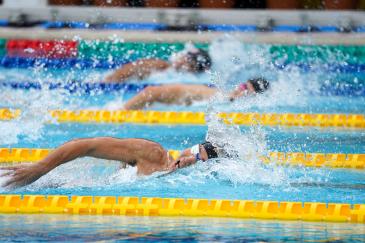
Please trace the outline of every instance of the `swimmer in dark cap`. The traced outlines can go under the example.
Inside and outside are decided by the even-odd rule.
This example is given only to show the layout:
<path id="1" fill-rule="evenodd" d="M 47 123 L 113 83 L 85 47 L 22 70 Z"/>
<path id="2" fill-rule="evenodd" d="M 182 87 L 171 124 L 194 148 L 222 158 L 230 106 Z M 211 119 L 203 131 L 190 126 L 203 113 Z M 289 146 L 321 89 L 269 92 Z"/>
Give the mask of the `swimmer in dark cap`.
<path id="1" fill-rule="evenodd" d="M 177 70 L 181 71 L 185 71 L 195 73 L 200 73 L 206 70 L 210 69 L 212 62 L 210 56 L 207 51 L 201 49 L 195 48 L 191 48 L 187 51 L 183 51 L 175 55 L 171 62 L 167 62 L 163 60 L 159 59 L 141 59 L 131 63 L 126 64 L 116 70 L 110 75 L 105 79 L 105 82 L 111 82 L 118 83 L 123 82 L 130 78 L 134 78 L 143 79 L 155 71 L 162 71 L 167 69 L 171 67 Z"/>
<path id="2" fill-rule="evenodd" d="M 205 161 L 212 158 L 217 158 L 220 154 L 218 148 L 214 146 L 209 142 L 196 145 L 191 148 L 184 150 L 176 160 L 158 143 L 150 140 L 135 138 L 120 139 L 109 137 L 97 137 L 93 138 L 76 139 L 68 142 L 58 147 L 42 160 L 36 163 L 24 164 L 0 167 L 5 172 L 0 176 L 8 177 L 3 186 L 19 187 L 30 184 L 57 167 L 70 161 L 83 157 L 92 157 L 102 159 L 119 161 L 127 164 L 130 166 L 137 167 L 137 174 L 142 175 L 149 175 L 155 172 L 165 172 L 169 173 L 181 168 L 186 167 L 200 161 Z"/>
<path id="3" fill-rule="evenodd" d="M 175 169 L 186 167 L 196 163 L 196 162 L 201 161 L 206 161 L 210 159 L 218 158 L 220 153 L 219 154 L 220 149 L 212 144 L 211 142 L 206 141 L 206 142 L 199 144 L 194 145 L 194 146 L 189 149 L 187 149 L 183 150 L 179 157 L 176 161 L 175 164 L 176 164 L 176 168 Z"/>
<path id="4" fill-rule="evenodd" d="M 208 100 L 220 91 L 217 88 L 204 85 L 194 84 L 168 84 L 164 85 L 147 87 L 129 100 L 124 104 L 124 109 L 129 110 L 143 109 L 157 102 L 167 104 L 189 105 L 196 101 Z M 247 80 L 245 83 L 239 84 L 227 97 L 229 101 L 233 101 L 237 98 L 265 92 L 269 88 L 270 84 L 266 79 L 260 77 Z"/>

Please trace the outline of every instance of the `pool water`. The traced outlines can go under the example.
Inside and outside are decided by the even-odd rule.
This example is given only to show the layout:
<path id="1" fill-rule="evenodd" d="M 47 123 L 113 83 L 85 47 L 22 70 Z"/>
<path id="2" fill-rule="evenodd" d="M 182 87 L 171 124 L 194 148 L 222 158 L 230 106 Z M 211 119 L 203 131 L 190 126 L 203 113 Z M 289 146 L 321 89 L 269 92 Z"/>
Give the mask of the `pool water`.
<path id="1" fill-rule="evenodd" d="M 135 168 L 120 169 L 119 162 L 88 158 L 79 159 L 59 167 L 29 186 L 16 189 L 0 188 L 0 193 L 25 194 L 100 195 L 228 199 L 346 203 L 365 203 L 365 171 L 359 170 L 294 167 L 283 167 L 272 165 L 263 165 L 260 160 L 249 156 L 258 152 L 264 154 L 270 151 L 328 153 L 365 153 L 365 129 L 352 129 L 243 126 L 228 127 L 216 121 L 209 122 L 207 126 L 159 126 L 124 124 L 86 124 L 58 123 L 50 120 L 47 109 L 118 109 L 135 93 L 125 92 L 100 93 L 88 95 L 81 93 L 70 94 L 63 90 L 17 90 L 0 87 L 0 107 L 20 108 L 25 112 L 19 120 L 0 121 L 0 147 L 54 148 L 69 140 L 82 137 L 109 136 L 121 138 L 136 137 L 150 139 L 160 143 L 167 149 L 180 150 L 204 141 L 207 134 L 212 138 L 228 142 L 239 152 L 239 158 L 212 160 L 207 163 L 200 163 L 160 178 L 156 175 L 137 177 Z M 282 241 L 355 241 L 364 240 L 364 229 L 361 225 L 294 222 L 283 222 L 209 218 L 153 218 L 44 215 L 0 215 L 0 240 L 12 239 L 22 241 L 35 241 L 43 239 L 51 241 L 102 241 L 107 240 L 154 241 L 165 240 L 188 241 L 239 241 L 246 242 L 269 241 L 273 242 Z M 277 70 L 265 62 L 265 53 L 252 51 L 247 55 L 236 53 L 242 59 L 231 61 L 235 45 L 229 43 L 225 45 L 226 54 L 218 55 L 219 50 L 213 51 L 216 72 L 195 76 L 172 72 L 155 74 L 145 82 L 150 83 L 213 83 L 219 88 L 228 90 L 251 75 L 264 75 L 272 80 L 272 90 L 264 95 L 240 100 L 229 104 L 219 101 L 198 103 L 188 107 L 156 104 L 148 109 L 157 110 L 228 111 L 281 113 L 285 112 L 306 113 L 352 113 L 365 114 L 365 96 L 329 96 L 320 94 L 319 88 L 328 82 L 364 86 L 364 74 L 360 72 L 346 73 L 327 72 L 322 70 L 305 72 L 294 67 L 286 70 Z M 1 69 L 2 80 L 36 80 L 40 82 L 50 79 L 56 81 L 70 79 L 101 80 L 106 71 L 96 70 L 53 70 L 38 68 L 34 69 Z M 7 178 L 0 178 L 1 183 Z"/>
<path id="2" fill-rule="evenodd" d="M 365 230 L 362 225 L 356 224 L 316 223 L 310 222 L 249 220 L 218 218 L 201 218 L 139 217 L 89 216 L 43 215 L 34 216 L 30 215 L 0 215 L 0 222 L 2 222 L 2 229 L 0 233 L 0 241 L 6 241 L 10 238 L 14 241 L 20 242 L 39 241 L 51 241 L 62 242 L 66 241 L 89 242 L 111 241 L 126 242 L 207 242 L 323 242 L 364 242 Z"/>

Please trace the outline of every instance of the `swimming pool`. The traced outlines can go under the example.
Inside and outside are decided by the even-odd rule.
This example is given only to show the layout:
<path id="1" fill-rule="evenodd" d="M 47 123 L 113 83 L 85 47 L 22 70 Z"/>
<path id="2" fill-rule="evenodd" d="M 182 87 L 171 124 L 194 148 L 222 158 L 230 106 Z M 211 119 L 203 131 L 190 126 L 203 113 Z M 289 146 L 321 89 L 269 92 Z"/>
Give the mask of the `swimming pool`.
<path id="1" fill-rule="evenodd" d="M 36 218 L 31 215 L 1 215 L 2 229 L 0 236 L 0 240 L 7 240 L 10 236 L 14 240 L 23 241 L 36 240 L 53 241 L 107 241 L 111 240 L 140 242 L 153 241 L 205 242 L 220 241 L 229 242 L 233 241 L 252 242 L 262 241 L 267 242 L 291 242 L 306 241 L 311 242 L 326 241 L 363 242 L 364 232 L 363 226 L 358 224 L 315 223 L 288 221 L 260 221 L 236 219 L 206 218 L 146 217 L 142 219 L 138 217 L 92 216 L 40 215 Z"/>
<path id="2" fill-rule="evenodd" d="M 195 165 L 164 177 L 136 177 L 134 168 L 119 170 L 118 162 L 85 158 L 63 165 L 29 186 L 13 190 L 0 188 L 2 194 L 124 196 L 175 198 L 192 198 L 313 202 L 364 204 L 365 174 L 362 170 L 297 167 L 284 167 L 261 163 L 257 158 L 249 159 L 248 155 L 257 152 L 265 153 L 269 151 L 362 154 L 365 148 L 365 134 L 364 129 L 304 127 L 229 126 L 209 121 L 207 126 L 174 125 L 98 124 L 58 123 L 50 120 L 47 110 L 56 109 L 119 109 L 135 92 L 115 92 L 88 94 L 81 92 L 71 93 L 62 89 L 27 90 L 2 87 L 0 91 L 4 98 L 0 102 L 0 107 L 18 108 L 26 112 L 18 119 L 0 122 L 0 147 L 53 148 L 71 139 L 80 137 L 111 136 L 123 138 L 137 137 L 155 140 L 168 149 L 180 150 L 203 141 L 208 131 L 213 138 L 232 140 L 241 152 L 241 159 L 223 159 Z M 237 80 L 241 80 L 255 74 L 266 75 L 274 80 L 271 94 L 227 104 L 223 102 L 209 103 L 199 103 L 189 107 L 157 105 L 150 108 L 154 110 L 193 111 L 230 111 L 270 113 L 351 113 L 364 114 L 365 106 L 364 95 L 345 95 L 329 96 L 320 92 L 322 86 L 329 83 L 344 83 L 348 86 L 360 88 L 365 85 L 362 71 L 348 72 L 321 70 L 304 70 L 294 64 L 287 69 L 276 69 L 267 58 L 266 48 L 250 46 L 237 50 L 237 43 L 231 40 L 221 41 L 212 44 L 210 51 L 215 61 L 217 72 L 196 77 L 173 72 L 153 75 L 145 82 L 150 83 L 189 82 L 194 83 L 213 83 L 219 87 L 226 88 L 237 84 Z M 48 230 L 51 240 L 61 239 L 82 240 L 95 239 L 105 240 L 119 238 L 129 240 L 177 239 L 203 241 L 242 239 L 246 240 L 291 241 L 306 239 L 310 240 L 331 239 L 357 240 L 363 236 L 363 230 L 356 231 L 359 226 L 349 224 L 343 227 L 337 224 L 239 220 L 235 219 L 171 218 L 142 218 L 126 217 L 121 220 L 108 216 L 73 216 L 69 218 L 62 216 L 52 216 L 54 228 Z M 56 70 L 40 66 L 26 69 L 16 68 L 2 68 L 2 80 L 62 81 L 68 79 L 83 79 L 95 82 L 101 79 L 106 70 L 74 69 Z M 24 235 L 24 231 L 17 229 L 33 223 L 41 236 L 45 232 L 42 228 L 49 227 L 50 216 L 34 216 L 2 215 L 2 227 L 7 229 L 0 237 L 6 238 L 10 231 L 19 239 L 38 240 L 39 235 Z M 64 221 L 75 226 L 74 230 L 65 229 Z M 309 232 L 325 229 L 327 233 L 314 235 Z M 161 225 L 161 230 L 156 230 L 155 224 Z M 221 72 L 230 67 L 232 72 Z M 279 236 L 272 233 L 274 231 L 282 232 Z M 361 60 L 355 60 L 355 64 L 361 64 Z M 220 54 L 222 50 L 226 50 L 226 54 Z M 77 239 L 75 232 L 82 237 Z M 248 55 L 242 53 L 249 50 Z M 207 227 L 207 222 L 213 227 Z"/>
<path id="3" fill-rule="evenodd" d="M 62 241 L 72 240 L 79 241 L 104 241 L 111 240 L 140 242 L 165 240 L 166 241 L 191 241 L 195 242 L 208 241 L 236 241 L 253 242 L 257 241 L 272 242 L 282 241 L 289 242 L 306 241 L 310 242 L 327 241 L 361 242 L 364 234 L 362 225 L 353 224 L 320 223 L 273 221 L 261 221 L 213 218 L 189 218 L 147 217 L 141 222 L 140 217 L 84 216 L 40 215 L 37 219 L 30 215 L 1 215 L 4 230 L 0 234 L 0 239 L 5 240 L 12 236 L 14 240 L 23 241 L 33 240 Z M 19 229 L 13 226 L 20 226 Z"/>

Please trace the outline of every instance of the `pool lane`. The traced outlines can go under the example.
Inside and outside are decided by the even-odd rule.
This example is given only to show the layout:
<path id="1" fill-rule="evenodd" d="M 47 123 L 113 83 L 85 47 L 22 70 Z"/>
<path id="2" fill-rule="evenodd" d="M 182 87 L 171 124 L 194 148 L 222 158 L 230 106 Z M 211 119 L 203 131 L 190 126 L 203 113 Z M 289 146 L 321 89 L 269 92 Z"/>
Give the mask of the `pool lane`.
<path id="1" fill-rule="evenodd" d="M 45 124 L 37 131 L 29 131 L 29 134 L 21 130 L 17 130 L 10 132 L 9 136 L 0 138 L 0 147 L 46 148 L 54 148 L 67 141 L 73 139 L 86 137 L 107 136 L 111 136 L 121 138 L 130 138 L 132 137 L 150 139 L 160 143 L 167 149 L 180 150 L 198 143 L 204 141 L 207 131 L 207 126 L 187 126 L 141 125 L 121 124 L 117 125 L 105 124 L 78 124 L 66 123 L 64 124 Z M 364 153 L 365 149 L 365 130 L 360 129 L 336 129 L 288 127 L 290 128 L 268 127 L 261 127 L 260 130 L 264 137 L 261 141 L 265 146 L 268 151 L 324 153 Z M 240 126 L 241 134 L 249 139 L 251 135 L 251 127 Z M 6 133 L 5 129 L 11 129 L 18 124 L 9 122 L 0 122 L 5 135 Z M 13 142 L 9 139 L 13 136 Z"/>

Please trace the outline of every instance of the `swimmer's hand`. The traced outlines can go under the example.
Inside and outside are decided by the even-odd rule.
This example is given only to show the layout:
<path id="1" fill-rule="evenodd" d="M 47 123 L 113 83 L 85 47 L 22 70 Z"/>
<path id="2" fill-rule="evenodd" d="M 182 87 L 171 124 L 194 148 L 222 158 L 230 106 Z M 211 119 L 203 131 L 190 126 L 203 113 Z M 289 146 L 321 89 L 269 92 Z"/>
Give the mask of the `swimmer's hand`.
<path id="1" fill-rule="evenodd" d="M 21 187 L 32 183 L 38 179 L 43 175 L 45 174 L 43 166 L 38 163 L 34 164 L 24 164 L 13 166 L 1 167 L 0 169 L 6 172 L 1 175 L 2 176 L 10 176 L 10 177 L 5 183 L 3 186 L 12 188 Z"/>
<path id="2" fill-rule="evenodd" d="M 178 160 L 174 162 L 169 165 L 165 173 L 162 174 L 157 176 L 157 178 L 160 178 L 171 174 L 176 171 L 176 170 L 180 168 L 180 160 Z"/>
<path id="3" fill-rule="evenodd" d="M 172 172 L 180 168 L 180 160 L 178 160 L 172 163 L 168 166 L 168 171 L 171 172 Z"/>

